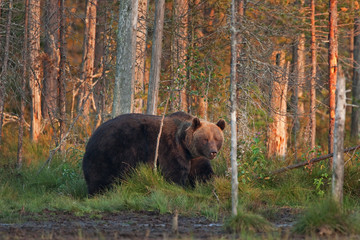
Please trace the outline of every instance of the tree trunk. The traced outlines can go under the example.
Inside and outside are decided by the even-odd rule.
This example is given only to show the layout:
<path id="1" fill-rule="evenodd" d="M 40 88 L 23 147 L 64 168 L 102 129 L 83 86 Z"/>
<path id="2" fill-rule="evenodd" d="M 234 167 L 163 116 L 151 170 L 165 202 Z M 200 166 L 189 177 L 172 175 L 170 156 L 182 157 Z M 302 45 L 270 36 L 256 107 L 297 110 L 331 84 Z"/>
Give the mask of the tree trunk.
<path id="1" fill-rule="evenodd" d="M 120 1 L 120 8 L 118 24 L 117 47 L 116 69 L 114 93 L 112 117 L 114 117 L 120 114 L 133 112 L 135 70 L 136 44 L 136 35 L 138 12 L 138 0 L 130 1 L 132 0 Z"/>
<path id="2" fill-rule="evenodd" d="M 18 139 L 17 160 L 17 167 L 21 169 L 23 162 L 23 133 L 24 123 L 25 103 L 26 83 L 26 79 L 28 75 L 28 24 L 29 0 L 25 0 L 25 9 L 24 30 L 24 42 L 22 61 L 23 59 L 23 73 L 21 81 L 20 104 L 20 109 L 18 135 Z"/>
<path id="3" fill-rule="evenodd" d="M 107 13 L 108 5 L 106 0 L 98 0 L 97 7 L 97 12 L 96 21 L 97 19 L 95 41 L 96 43 L 95 48 L 94 69 L 94 73 L 97 77 L 96 83 L 94 87 L 94 92 L 93 92 L 96 109 L 96 117 L 94 127 L 95 130 L 104 120 L 103 118 L 105 107 L 104 103 L 105 95 L 105 80 L 106 78 L 105 73 L 106 69 L 105 64 L 105 51 L 106 39 L 106 27 Z"/>
<path id="4" fill-rule="evenodd" d="M 198 10 L 196 16 L 193 18 L 195 19 L 192 24 L 195 28 L 196 46 L 197 44 L 196 49 L 201 49 L 203 46 L 204 31 L 205 3 L 200 0 L 195 0 L 193 9 L 194 8 Z M 201 83 L 196 85 L 198 85 L 198 93 L 195 97 L 195 102 L 198 107 L 198 116 L 206 120 L 207 118 L 207 111 L 208 107 L 206 99 L 206 94 L 209 79 L 210 81 L 211 79 L 211 75 L 208 76 L 210 76 L 208 80 L 203 82 L 199 82 Z M 193 61 L 189 62 L 189 64 L 193 64 Z"/>
<path id="5" fill-rule="evenodd" d="M 239 84 L 244 76 L 244 72 L 242 68 L 242 63 L 244 56 L 243 47 L 242 49 L 243 38 L 241 34 L 239 33 L 237 33 L 237 46 L 238 44 L 237 51 L 237 83 Z M 237 12 L 237 23 L 238 27 L 242 27 L 243 23 L 245 2 L 244 1 L 246 0 L 237 0 L 237 4 L 236 8 Z"/>
<path id="6" fill-rule="evenodd" d="M 55 117 L 57 109 L 57 103 L 58 87 L 57 80 L 59 72 L 59 67 L 60 55 L 58 46 L 59 36 L 59 23 L 58 0 L 49 0 L 45 2 L 44 11 L 45 9 L 44 18 L 44 28 L 45 32 L 44 47 L 44 53 L 45 51 L 43 74 L 44 74 L 43 83 L 43 90 L 42 113 L 44 119 L 52 119 Z"/>
<path id="7" fill-rule="evenodd" d="M 230 108 L 231 122 L 230 120 L 231 128 L 231 149 L 230 153 L 232 174 L 232 178 L 231 182 L 232 188 L 232 215 L 235 216 L 237 215 L 238 199 L 238 181 L 237 148 L 237 102 L 236 91 L 237 93 L 236 81 L 237 67 L 236 69 L 237 57 L 237 43 L 236 20 L 236 0 L 232 0 L 231 5 L 231 27 L 230 25 L 231 33 L 231 61 L 230 84 L 230 101 L 231 105 Z"/>
<path id="8" fill-rule="evenodd" d="M 328 151 L 329 153 L 333 152 L 334 129 L 335 117 L 335 96 L 337 76 L 338 49 L 337 32 L 337 0 L 330 0 L 329 13 L 329 52 L 328 56 L 329 66 L 329 120 Z M 330 164 L 331 166 L 331 159 Z"/>
<path id="9" fill-rule="evenodd" d="M 2 142 L 2 129 L 4 113 L 5 97 L 5 88 L 7 76 L 7 69 L 9 57 L 10 39 L 10 31 L 12 19 L 12 14 L 13 0 L 9 0 L 9 9 L 7 22 L 6 27 L 6 35 L 5 40 L 4 57 L 2 67 L 0 74 L 0 146 Z"/>
<path id="10" fill-rule="evenodd" d="M 94 71 L 95 49 L 96 22 L 96 16 L 97 0 L 87 0 L 86 3 L 85 29 L 83 47 L 82 70 L 81 78 L 82 84 L 80 98 L 79 102 L 83 109 L 83 114 L 85 118 L 88 118 L 90 112 L 91 102 L 89 97 L 92 93 L 92 82 Z"/>
<path id="11" fill-rule="evenodd" d="M 303 91 L 305 79 L 305 35 L 306 34 L 302 33 L 298 36 L 297 40 L 294 59 L 295 69 L 295 74 L 294 105 L 294 123 L 293 128 L 295 151 L 295 160 L 297 157 L 297 153 L 300 147 L 304 146 L 305 130 L 306 125 L 303 120 L 304 108 L 303 95 Z"/>
<path id="12" fill-rule="evenodd" d="M 65 50 L 66 44 L 65 35 L 66 37 L 65 22 L 66 18 L 65 13 L 65 0 L 59 0 L 60 4 L 60 10 L 59 8 L 60 14 L 59 35 L 59 39 L 60 43 L 59 46 L 60 60 L 59 65 L 58 86 L 59 90 L 58 97 L 59 122 L 60 126 L 59 139 L 60 143 L 63 138 L 64 138 L 65 134 L 66 107 L 66 69 L 65 71 L 66 55 Z M 60 151 L 64 150 L 62 144 L 60 147 Z"/>
<path id="13" fill-rule="evenodd" d="M 345 82 L 345 78 L 339 66 L 339 78 L 337 79 L 336 102 L 337 102 L 336 106 L 336 110 L 334 136 L 334 146 L 333 165 L 332 188 L 332 195 L 336 202 L 342 204 L 343 200 L 343 195 L 344 173 L 344 139 L 345 125 L 346 105 Z"/>
<path id="14" fill-rule="evenodd" d="M 40 72 L 41 68 L 40 55 L 40 32 L 41 28 L 40 21 L 41 16 L 40 13 L 40 1 L 36 0 L 30 0 L 29 3 L 29 47 L 29 65 L 30 69 L 29 76 L 29 84 L 31 91 L 31 129 L 31 139 L 36 142 L 37 142 L 40 135 L 41 127 L 41 116 L 42 118 L 41 109 L 41 79 Z"/>
<path id="15" fill-rule="evenodd" d="M 317 64 L 317 57 L 316 36 L 315 15 L 315 0 L 311 0 L 311 69 L 310 90 L 310 145 L 310 149 L 315 149 L 316 144 L 315 139 L 316 141 L 316 78 L 317 68 L 316 70 Z"/>
<path id="16" fill-rule="evenodd" d="M 285 53 L 281 51 L 282 52 L 275 52 L 273 57 L 277 67 L 275 74 L 275 80 L 272 85 L 272 90 L 270 103 L 271 109 L 272 122 L 270 123 L 268 131 L 267 150 L 267 154 L 268 158 L 275 156 L 281 157 L 283 159 L 285 158 L 287 150 L 287 119 L 286 115 L 287 109 L 287 103 L 286 101 L 287 97 L 288 79 L 289 63 L 285 68 Z"/>
<path id="17" fill-rule="evenodd" d="M 353 103 L 351 118 L 351 137 L 354 141 L 358 141 L 360 138 L 360 17 L 356 17 L 355 19 L 354 30 L 354 43 L 353 66 L 353 72 L 352 95 L 352 105 Z"/>
<path id="18" fill-rule="evenodd" d="M 135 100 L 134 113 L 143 113 L 144 101 L 143 97 L 145 88 L 144 86 L 146 55 L 146 50 L 147 30 L 147 26 L 146 22 L 148 5 L 148 0 L 139 0 L 138 18 L 137 29 L 136 55 L 135 72 Z"/>
<path id="19" fill-rule="evenodd" d="M 207 88 L 209 84 L 210 79 L 211 81 L 211 71 L 209 71 L 210 74 L 207 76 L 209 76 L 208 81 L 205 81 L 201 83 L 199 87 L 198 94 L 196 97 L 198 108 L 198 116 L 204 119 L 207 120 L 208 103 L 207 100 Z M 196 24 L 202 27 L 198 27 L 196 30 L 196 34 L 198 45 L 198 50 L 199 48 L 200 50 L 204 43 L 203 41 L 204 35 L 204 19 L 203 19 L 205 15 L 204 6 L 200 7 L 200 4 L 205 4 L 200 2 L 200 0 L 196 0 L 194 4 L 198 5 L 201 12 L 200 16 L 202 16 L 201 20 L 198 20 Z"/>
<path id="20" fill-rule="evenodd" d="M 303 91 L 303 90 L 305 82 L 305 34 L 303 33 L 302 32 L 298 38 L 297 51 L 297 60 L 296 64 L 297 72 L 297 85 L 298 91 L 297 89 L 298 101 L 297 107 L 298 109 L 298 115 L 302 116 L 304 113 Z"/>
<path id="21" fill-rule="evenodd" d="M 149 82 L 148 94 L 147 109 L 147 114 L 156 114 L 157 110 L 157 104 L 159 85 L 160 79 L 161 65 L 162 43 L 163 30 L 164 20 L 165 0 L 155 0 L 155 11 L 154 32 L 152 50 L 151 64 Z"/>
<path id="22" fill-rule="evenodd" d="M 175 107 L 178 110 L 188 112 L 188 105 L 186 89 L 187 85 L 187 74 L 186 65 L 187 59 L 188 37 L 188 12 L 189 8 L 188 4 L 188 0 L 175 0 L 173 9 L 174 13 L 174 17 L 175 27 L 173 41 L 173 49 L 172 49 L 175 87 L 177 93 L 175 98 L 177 103 Z"/>

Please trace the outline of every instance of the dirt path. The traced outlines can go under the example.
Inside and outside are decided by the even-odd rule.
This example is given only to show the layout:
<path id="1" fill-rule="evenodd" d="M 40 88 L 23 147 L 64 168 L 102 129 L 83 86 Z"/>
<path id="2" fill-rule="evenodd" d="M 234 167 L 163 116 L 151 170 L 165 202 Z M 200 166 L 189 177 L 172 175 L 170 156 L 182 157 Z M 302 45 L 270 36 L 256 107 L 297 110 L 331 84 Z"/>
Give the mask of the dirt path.
<path id="1" fill-rule="evenodd" d="M 6 224 L 0 223 L 0 239 L 156 239 L 187 238 L 204 239 L 219 238 L 223 237 L 227 238 L 231 236 L 223 230 L 221 221 L 210 221 L 203 217 L 190 217 L 178 216 L 178 234 L 172 232 L 172 222 L 173 216 L 169 214 L 161 215 L 150 212 L 124 212 L 113 214 L 106 214 L 95 216 L 76 216 L 60 212 L 43 211 L 43 213 L 31 216 L 24 216 L 27 220 L 21 223 L 11 224 Z"/>

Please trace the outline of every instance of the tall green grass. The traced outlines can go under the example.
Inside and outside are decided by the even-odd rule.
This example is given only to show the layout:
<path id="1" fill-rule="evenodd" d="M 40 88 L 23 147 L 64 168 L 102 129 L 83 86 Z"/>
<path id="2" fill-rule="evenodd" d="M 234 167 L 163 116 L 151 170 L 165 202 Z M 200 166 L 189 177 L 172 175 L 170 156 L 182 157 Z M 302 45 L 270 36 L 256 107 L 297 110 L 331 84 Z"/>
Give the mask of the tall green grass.
<path id="1" fill-rule="evenodd" d="M 358 214 L 340 207 L 335 201 L 330 198 L 327 198 L 317 203 L 312 203 L 306 210 L 302 216 L 299 219 L 294 227 L 294 231 L 298 233 L 307 234 L 312 234 L 327 230 L 325 231 L 334 234 L 360 234 L 360 215 Z"/>
<path id="2" fill-rule="evenodd" d="M 1 156 L 0 181 L 0 221 L 15 221 L 21 219 L 23 215 L 50 210 L 55 211 L 67 211 L 77 215 L 91 214 L 95 216 L 104 212 L 113 212 L 126 210 L 141 211 L 154 211 L 160 213 L 171 213 L 176 210 L 183 215 L 201 215 L 214 220 L 221 220 L 230 216 L 231 202 L 231 183 L 227 160 L 225 154 L 212 161 L 215 173 L 214 178 L 207 183 L 197 183 L 195 188 L 178 186 L 165 180 L 162 175 L 146 166 L 140 166 L 130 174 L 123 182 L 118 184 L 103 194 L 88 198 L 86 192 L 86 186 L 81 167 L 83 151 L 73 148 L 68 149 L 64 155 L 57 155 L 48 166 L 39 171 L 44 161 L 44 147 L 34 145 L 33 156 L 42 160 L 35 160 L 29 165 L 24 165 L 20 170 L 6 163 L 13 160 L 4 159 L 6 152 Z M 239 159 L 239 203 L 242 215 L 239 219 L 233 219 L 234 226 L 243 229 L 253 229 L 250 224 L 276 218 L 277 209 L 283 206 L 302 209 L 314 202 L 324 199 L 328 196 L 331 180 L 331 173 L 324 162 L 307 168 L 301 168 L 278 175 L 269 175 L 270 171 L 285 166 L 287 162 L 267 160 L 264 156 L 264 150 L 259 141 L 254 141 L 254 145 Z M 347 165 L 345 176 L 345 197 L 349 211 L 359 211 L 359 185 L 359 168 L 357 164 Z"/>

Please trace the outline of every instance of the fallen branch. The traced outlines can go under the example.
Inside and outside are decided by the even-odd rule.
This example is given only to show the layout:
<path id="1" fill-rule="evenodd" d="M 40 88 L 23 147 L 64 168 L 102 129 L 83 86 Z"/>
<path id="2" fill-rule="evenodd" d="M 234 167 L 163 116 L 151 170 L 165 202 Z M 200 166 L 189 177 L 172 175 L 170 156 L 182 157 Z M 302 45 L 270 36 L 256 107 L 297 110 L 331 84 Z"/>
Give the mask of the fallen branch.
<path id="1" fill-rule="evenodd" d="M 4 113 L 3 122 L 3 126 L 7 124 L 8 123 L 14 122 L 18 122 L 19 121 L 19 117 L 16 115 L 15 115 L 8 113 L 4 112 L 3 115 Z M 26 122 L 24 122 L 26 127 L 29 129 L 30 129 L 30 124 Z"/>
<path id="2" fill-rule="evenodd" d="M 291 170 L 297 168 L 315 163 L 329 158 L 333 157 L 333 153 L 331 153 L 329 154 L 315 158 L 314 158 L 309 161 L 302 162 L 285 167 L 281 168 L 270 173 L 268 174 L 270 175 L 274 175 L 282 173 L 286 171 Z M 356 145 L 358 146 L 351 147 L 346 149 L 344 149 L 344 153 L 346 153 L 351 151 L 355 151 L 360 148 L 360 145 Z"/>

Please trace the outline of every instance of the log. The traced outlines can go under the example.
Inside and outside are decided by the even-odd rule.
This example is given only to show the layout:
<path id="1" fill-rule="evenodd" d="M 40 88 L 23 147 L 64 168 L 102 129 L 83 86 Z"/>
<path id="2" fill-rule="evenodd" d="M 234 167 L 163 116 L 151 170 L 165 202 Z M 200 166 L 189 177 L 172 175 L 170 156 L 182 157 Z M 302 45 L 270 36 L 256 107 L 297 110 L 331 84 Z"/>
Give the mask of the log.
<path id="1" fill-rule="evenodd" d="M 312 164 L 329 158 L 333 157 L 333 153 L 331 153 L 326 155 L 314 158 L 308 161 L 302 162 L 296 164 L 290 165 L 286 167 L 281 168 L 270 173 L 269 175 L 274 175 L 279 174 L 285 172 L 289 170 L 295 169 L 300 167 Z M 360 144 L 356 146 L 344 149 L 344 153 L 355 151 L 360 148 Z"/>

